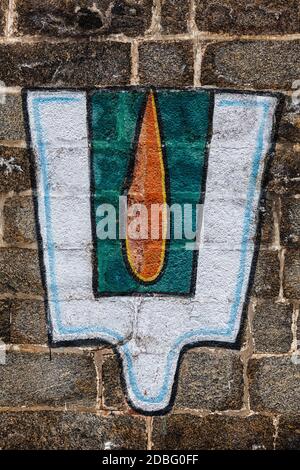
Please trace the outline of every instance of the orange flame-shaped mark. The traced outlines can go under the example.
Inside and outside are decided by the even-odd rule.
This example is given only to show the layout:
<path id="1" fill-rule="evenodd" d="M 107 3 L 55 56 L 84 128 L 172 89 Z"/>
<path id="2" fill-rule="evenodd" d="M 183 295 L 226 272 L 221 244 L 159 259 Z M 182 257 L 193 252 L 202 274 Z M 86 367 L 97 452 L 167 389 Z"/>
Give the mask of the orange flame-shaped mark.
<path id="1" fill-rule="evenodd" d="M 127 194 L 128 208 L 126 245 L 126 256 L 132 272 L 137 279 L 145 283 L 153 282 L 159 277 L 164 265 L 166 252 L 167 214 L 166 201 L 166 177 L 157 112 L 154 94 L 150 92 L 148 96 L 140 128 L 131 183 Z M 130 225 L 135 222 L 139 218 L 141 232 L 139 237 L 130 238 Z M 135 216 L 129 212 L 134 204 L 144 205 L 148 212 L 136 211 Z M 142 225 L 144 219 L 144 228 Z"/>

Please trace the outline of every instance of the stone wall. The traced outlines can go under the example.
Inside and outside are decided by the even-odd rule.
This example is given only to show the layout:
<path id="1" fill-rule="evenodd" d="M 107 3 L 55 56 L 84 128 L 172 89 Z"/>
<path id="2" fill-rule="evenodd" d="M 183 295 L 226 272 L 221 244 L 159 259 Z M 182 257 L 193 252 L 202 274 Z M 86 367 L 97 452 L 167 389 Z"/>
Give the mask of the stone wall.
<path id="1" fill-rule="evenodd" d="M 299 108 L 293 96 L 294 82 L 300 78 L 300 7 L 298 1 L 212 0 L 70 0 L 2 0 L 0 7 L 0 79 L 5 85 L 6 103 L 0 105 L 0 336 L 7 344 L 7 364 L 0 367 L 0 448 L 164 449 L 295 449 L 300 447 L 300 360 L 295 355 L 299 339 L 300 259 L 300 212 L 299 208 L 300 154 L 300 127 Z M 148 85 L 160 86 L 210 86 L 243 90 L 277 90 L 286 97 L 277 140 L 276 152 L 270 171 L 266 202 L 263 208 L 262 241 L 241 351 L 203 347 L 190 350 L 184 355 L 179 372 L 176 398 L 172 411 L 164 416 L 143 416 L 128 407 L 122 388 L 118 361 L 110 347 L 73 347 L 49 349 L 43 291 L 40 275 L 28 156 L 26 148 L 20 87 L 47 86 L 101 86 Z"/>

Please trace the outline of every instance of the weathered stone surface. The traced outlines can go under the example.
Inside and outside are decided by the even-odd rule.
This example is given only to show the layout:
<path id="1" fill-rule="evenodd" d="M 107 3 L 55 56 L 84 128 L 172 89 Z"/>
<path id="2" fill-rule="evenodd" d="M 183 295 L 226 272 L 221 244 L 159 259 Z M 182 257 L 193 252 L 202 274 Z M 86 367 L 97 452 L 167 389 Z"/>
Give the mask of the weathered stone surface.
<path id="1" fill-rule="evenodd" d="M 299 93 L 297 89 L 295 97 L 286 97 L 279 126 L 278 133 L 278 139 L 280 142 L 299 143 L 300 141 L 300 114 Z"/>
<path id="2" fill-rule="evenodd" d="M 286 145 L 277 145 L 275 156 L 270 171 L 270 182 L 268 186 L 269 191 L 284 195 L 286 194 L 293 195 L 300 192 L 300 152 L 296 145 L 284 144 Z"/>
<path id="3" fill-rule="evenodd" d="M 33 343 L 40 344 L 44 344 L 48 342 L 46 322 L 45 303 L 42 301 L 28 300 L 20 301 L 13 301 L 11 305 L 11 343 L 28 344 Z"/>
<path id="4" fill-rule="evenodd" d="M 112 449 L 147 449 L 146 423 L 144 419 L 130 416 L 97 416 L 91 413 L 82 413 L 45 411 L 43 412 L 8 412 L 0 414 L 0 449 L 34 450 L 38 449 L 67 450 L 99 450 L 110 447 Z"/>
<path id="5" fill-rule="evenodd" d="M 42 0 L 21 0 L 17 2 L 17 33 L 20 34 L 58 36 L 71 36 L 99 34 L 104 35 L 117 33 L 121 33 L 131 36 L 135 36 L 143 33 L 151 25 L 152 7 L 152 0 L 98 0 L 94 1 L 88 0 L 52 0 L 45 2 Z"/>
<path id="6" fill-rule="evenodd" d="M 154 418 L 153 427 L 153 449 L 158 450 L 183 450 L 245 450 L 272 449 L 274 428 L 273 430 L 272 418 L 264 416 L 238 417 L 213 415 L 204 417 L 193 416 L 191 415 L 179 414 L 158 418 Z"/>
<path id="7" fill-rule="evenodd" d="M 115 355 L 111 356 L 106 354 L 103 359 L 102 372 L 102 382 L 103 404 L 105 408 L 118 410 L 123 409 L 126 407 L 125 399 L 122 388 L 121 381 L 121 372 L 120 365 Z"/>
<path id="8" fill-rule="evenodd" d="M 32 197 L 13 197 L 6 200 L 4 208 L 4 241 L 9 244 L 24 243 L 32 243 L 36 241 L 35 218 Z"/>
<path id="9" fill-rule="evenodd" d="M 2 0 L 0 6 L 0 35 L 4 35 L 6 19 L 6 15 L 8 4 L 8 0 Z"/>
<path id="10" fill-rule="evenodd" d="M 299 411 L 300 390 L 300 364 L 295 364 L 291 357 L 264 357 L 260 359 L 252 359 L 249 364 L 250 396 L 250 403 L 251 409 L 259 411 L 268 411 L 284 413 L 289 412 L 295 412 Z"/>
<path id="11" fill-rule="evenodd" d="M 163 32 L 170 34 L 183 33 L 187 31 L 188 20 L 189 18 L 190 2 L 183 0 L 162 0 L 161 13 L 161 24 Z"/>
<path id="12" fill-rule="evenodd" d="M 100 42 L 87 41 L 56 44 L 44 42 L 25 44 L 27 43 L 0 44 L 0 80 L 4 81 L 7 86 L 83 86 L 106 85 L 123 85 L 128 83 L 130 72 L 130 44 L 117 42 Z"/>
<path id="13" fill-rule="evenodd" d="M 258 259 L 256 267 L 253 290 L 254 295 L 264 298 L 271 298 L 279 296 L 280 286 L 280 281 L 279 274 L 280 266 L 278 254 L 276 251 L 268 251 L 261 248 Z"/>
<path id="14" fill-rule="evenodd" d="M 9 300 L 2 300 L 4 301 L 0 301 L 0 339 L 5 342 L 8 342 L 10 339 L 10 309 L 11 301 Z"/>
<path id="15" fill-rule="evenodd" d="M 0 104 L 0 140 L 21 140 L 25 139 L 25 132 L 23 118 L 22 101 L 20 95 L 2 95 L 2 100 Z"/>
<path id="16" fill-rule="evenodd" d="M 30 189 L 31 185 L 29 160 L 28 151 L 24 149 L 15 148 L 11 148 L 0 146 L 0 192 L 3 193 L 13 190 L 18 192 Z"/>
<path id="17" fill-rule="evenodd" d="M 158 86 L 184 86 L 193 84 L 193 49 L 191 41 L 183 41 L 181 42 L 169 42 L 165 43 L 159 42 L 148 42 L 141 45 L 139 49 L 139 74 L 141 84 L 155 84 Z"/>
<path id="18" fill-rule="evenodd" d="M 243 367 L 238 353 L 231 351 L 195 351 L 191 350 L 185 354 L 180 368 L 175 406 L 177 408 L 204 409 L 215 410 L 238 409 L 242 408 L 243 394 Z"/>
<path id="19" fill-rule="evenodd" d="M 259 89 L 275 89 L 288 90 L 292 88 L 292 83 L 300 77 L 300 41 L 294 41 L 240 41 L 222 42 L 208 45 L 204 57 L 202 66 L 201 81 L 203 85 L 214 85 L 222 87 L 249 87 Z"/>
<path id="20" fill-rule="evenodd" d="M 58 353 L 52 351 L 51 358 L 49 354 L 45 353 L 7 353 L 6 365 L 0 366 L 1 381 L 0 400 L 0 406 L 19 406 L 42 405 L 62 406 L 67 405 L 95 406 L 97 392 L 96 373 L 92 357 L 86 354 L 79 354 L 81 355 Z"/>
<path id="21" fill-rule="evenodd" d="M 202 31 L 208 31 L 218 33 L 245 34 L 249 35 L 254 34 L 280 34 L 297 33 L 300 29 L 300 9 L 298 0 L 291 0 L 270 2 L 269 0 L 261 0 L 258 2 L 254 0 L 196 0 L 196 21 L 198 28 Z"/>
<path id="22" fill-rule="evenodd" d="M 299 199 L 293 198 L 281 198 L 281 223 L 280 230 L 281 244 L 285 246 L 300 246 L 300 203 Z"/>
<path id="23" fill-rule="evenodd" d="M 283 284 L 284 296 L 289 299 L 300 299 L 300 250 L 294 249 L 288 249 L 285 255 L 285 262 L 284 271 Z"/>
<path id="24" fill-rule="evenodd" d="M 268 193 L 265 199 L 262 203 L 260 207 L 261 221 L 261 225 L 260 240 L 261 244 L 269 245 L 273 243 L 275 235 L 274 232 L 274 217 L 273 212 L 276 208 L 277 205 L 274 197 Z"/>
<path id="25" fill-rule="evenodd" d="M 40 270 L 38 257 L 38 253 L 36 250 L 26 249 L 2 248 L 0 251 L 0 293 L 10 293 L 19 292 L 37 294 L 43 294 L 43 290 L 41 282 Z"/>
<path id="26" fill-rule="evenodd" d="M 300 446 L 300 415 L 294 414 L 296 415 L 282 415 L 279 419 L 279 423 L 278 436 L 276 440 L 276 450 L 299 450 Z"/>
<path id="27" fill-rule="evenodd" d="M 291 349 L 292 341 L 292 332 L 291 328 L 292 324 L 292 316 L 293 310 L 292 306 L 276 303 L 273 301 L 265 301 L 263 302 L 259 302 L 255 309 L 255 314 L 252 328 L 254 340 L 254 351 L 257 353 L 286 353 Z"/>

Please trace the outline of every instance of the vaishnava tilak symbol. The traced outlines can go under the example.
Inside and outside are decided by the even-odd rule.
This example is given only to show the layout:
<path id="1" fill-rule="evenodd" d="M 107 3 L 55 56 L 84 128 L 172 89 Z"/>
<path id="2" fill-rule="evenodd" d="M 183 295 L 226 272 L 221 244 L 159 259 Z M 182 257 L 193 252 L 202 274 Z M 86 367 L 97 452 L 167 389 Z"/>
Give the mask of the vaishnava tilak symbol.
<path id="1" fill-rule="evenodd" d="M 131 269 L 135 277 L 140 281 L 147 283 L 155 281 L 161 273 L 163 268 L 166 256 L 167 214 L 166 175 L 159 124 L 155 100 L 152 90 L 146 98 L 146 102 L 141 121 L 141 126 L 139 131 L 132 178 L 127 195 L 129 213 L 133 204 L 136 205 L 142 204 L 147 210 L 145 223 L 146 229 L 139 239 L 132 239 L 127 230 L 126 245 L 126 255 Z M 161 215 L 157 221 L 153 221 L 151 217 L 152 209 L 156 205 L 161 208 Z M 134 216 L 128 216 L 128 224 L 130 225 L 134 220 Z M 152 235 L 155 230 L 158 238 L 154 239 Z M 140 218 L 141 215 L 139 211 L 136 215 Z"/>
<path id="2" fill-rule="evenodd" d="M 24 90 L 23 95 L 28 118 L 28 144 L 31 148 L 32 171 L 35 179 L 35 200 L 39 231 L 39 242 L 43 255 L 42 270 L 47 296 L 47 306 L 51 343 L 86 341 L 108 342 L 116 348 L 121 359 L 127 398 L 135 408 L 148 413 L 161 412 L 171 406 L 174 396 L 172 392 L 180 355 L 186 348 L 197 345 L 238 346 L 238 338 L 254 271 L 259 240 L 259 206 L 269 159 L 272 154 L 279 97 L 275 94 L 200 89 L 163 89 L 130 88 L 125 89 L 66 90 L 50 89 Z M 191 207 L 191 237 L 184 232 L 180 238 L 174 234 L 176 214 L 166 206 L 185 214 L 186 207 Z M 127 200 L 128 211 L 125 220 L 125 237 L 120 236 L 121 214 L 119 198 Z M 106 231 L 109 236 L 99 237 L 98 227 L 106 226 L 109 213 L 115 222 L 116 230 Z M 155 224 L 150 215 L 152 206 L 163 207 Z M 198 224 L 195 209 L 199 204 L 204 207 L 203 222 Z M 137 237 L 131 236 L 131 229 L 138 226 Z M 147 223 L 138 225 L 142 215 Z"/>

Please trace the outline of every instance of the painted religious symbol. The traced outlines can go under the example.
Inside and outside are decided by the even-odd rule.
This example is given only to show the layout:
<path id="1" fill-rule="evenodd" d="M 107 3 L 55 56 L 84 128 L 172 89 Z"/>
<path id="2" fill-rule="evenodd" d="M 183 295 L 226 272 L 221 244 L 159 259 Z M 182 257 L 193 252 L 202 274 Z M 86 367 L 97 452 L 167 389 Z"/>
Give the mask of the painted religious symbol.
<path id="1" fill-rule="evenodd" d="M 23 95 L 28 117 L 28 137 L 32 152 L 32 166 L 36 184 L 35 194 L 51 340 L 53 344 L 82 341 L 105 341 L 114 345 L 121 359 L 128 399 L 135 408 L 150 413 L 160 412 L 170 406 L 175 375 L 181 353 L 186 347 L 211 344 L 236 346 L 256 260 L 259 221 L 258 210 L 267 163 L 273 146 L 278 96 L 273 94 L 232 92 L 208 89 L 186 89 L 182 90 L 129 88 L 124 89 L 65 90 L 51 89 L 26 90 Z"/>

